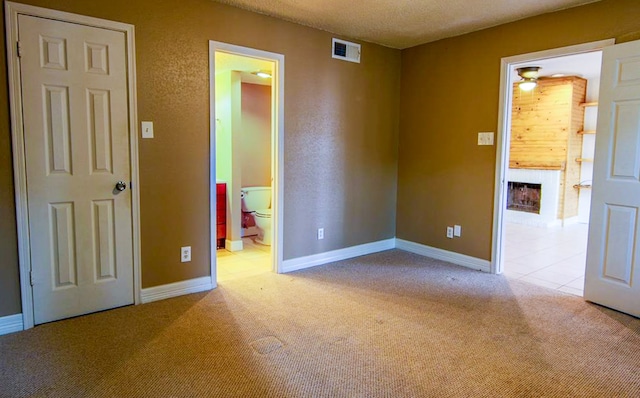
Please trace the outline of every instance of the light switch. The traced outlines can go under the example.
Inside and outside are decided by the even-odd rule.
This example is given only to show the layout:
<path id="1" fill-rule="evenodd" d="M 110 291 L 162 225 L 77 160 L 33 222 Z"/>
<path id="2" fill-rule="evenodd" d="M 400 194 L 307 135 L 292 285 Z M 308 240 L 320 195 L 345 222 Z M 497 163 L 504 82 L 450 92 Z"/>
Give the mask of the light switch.
<path id="1" fill-rule="evenodd" d="M 153 122 L 147 121 L 143 121 L 141 122 L 142 128 L 142 138 L 154 138 L 153 127 Z"/>
<path id="2" fill-rule="evenodd" d="M 478 145 L 494 145 L 494 133 L 492 132 L 479 132 L 478 135 Z"/>

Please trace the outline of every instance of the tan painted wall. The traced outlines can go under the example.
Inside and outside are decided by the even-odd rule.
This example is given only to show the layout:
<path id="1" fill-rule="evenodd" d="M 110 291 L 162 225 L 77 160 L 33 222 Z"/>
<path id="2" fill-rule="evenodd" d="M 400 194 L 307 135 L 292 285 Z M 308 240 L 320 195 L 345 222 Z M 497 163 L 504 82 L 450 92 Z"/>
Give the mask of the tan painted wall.
<path id="1" fill-rule="evenodd" d="M 135 24 L 137 40 L 139 120 L 154 120 L 157 139 L 140 142 L 142 225 L 143 286 L 147 287 L 207 275 L 209 250 L 208 202 L 208 39 L 286 54 L 285 110 L 285 259 L 293 258 L 393 237 L 396 217 L 396 178 L 398 174 L 397 237 L 481 258 L 490 259 L 495 159 L 495 147 L 476 147 L 476 132 L 497 130 L 499 62 L 502 57 L 613 37 L 622 42 L 640 38 L 640 3 L 636 0 L 610 0 L 549 14 L 402 51 L 403 84 L 399 98 L 400 51 L 363 43 L 363 64 L 342 63 L 326 56 L 331 34 L 217 4 L 208 0 L 141 0 L 137 1 L 29 0 L 30 4 Z M 16 241 L 12 190 L 2 189 L 0 199 L 0 316 L 19 312 Z M 0 64 L 3 88 L 0 92 L 0 122 L 4 127 L 0 139 L 0 183 L 9 188 L 12 182 L 5 62 Z M 455 223 L 463 224 L 463 238 L 446 240 L 443 227 Z M 193 247 L 193 261 L 188 265 L 178 263 L 178 247 L 187 244 Z M 399 162 L 397 151 L 398 102 L 402 110 Z M 325 240 L 315 241 L 317 227 L 325 227 Z M 4 37 L 0 49 L 5 54 Z"/>
<path id="2" fill-rule="evenodd" d="M 496 146 L 477 146 L 477 132 L 497 130 L 500 65 L 501 58 L 526 53 L 616 37 L 618 42 L 640 39 L 640 2 L 636 0 L 605 0 L 597 3 L 531 18 L 481 31 L 408 49 L 402 52 L 402 70 L 397 223 L 397 237 L 427 245 L 484 259 L 490 260 L 496 151 Z M 445 234 L 446 225 L 462 224 L 462 238 L 447 239 Z"/>
<path id="3" fill-rule="evenodd" d="M 9 127 L 8 104 L 8 98 L 5 94 L 0 96 L 0 121 L 2 128 L 0 128 L 0 257 L 0 316 L 15 314 L 21 312 L 17 241 L 17 233 L 16 229 L 13 182 L 11 147 L 11 136 Z M 6 62 L 0 62 L 0 76 L 6 76 Z M 5 52 L 4 41 L 0 46 L 0 51 Z M 2 87 L 6 87 L 6 82 Z"/>
<path id="4" fill-rule="evenodd" d="M 242 186 L 271 186 L 271 86 L 246 83 L 242 83 L 242 142 L 241 146 L 242 156 Z"/>
<path id="5" fill-rule="evenodd" d="M 208 216 L 209 182 L 209 124 L 208 39 L 285 54 L 285 127 L 284 258 L 288 259 L 394 237 L 395 227 L 400 51 L 363 43 L 361 64 L 338 61 L 329 57 L 332 34 L 222 5 L 209 0 L 100 0 L 27 0 L 29 4 L 134 24 L 136 29 L 139 120 L 153 120 L 156 138 L 139 142 L 142 232 L 142 284 L 147 287 L 209 275 L 210 241 Z M 0 103 L 0 182 L 4 188 L 0 192 L 0 316 L 19 312 L 16 242 L 10 156 L 6 66 L 1 62 Z M 192 245 L 192 263 L 179 263 L 179 247 Z M 325 241 L 316 241 L 316 228 L 326 227 Z M 0 51 L 5 53 L 3 36 Z"/>

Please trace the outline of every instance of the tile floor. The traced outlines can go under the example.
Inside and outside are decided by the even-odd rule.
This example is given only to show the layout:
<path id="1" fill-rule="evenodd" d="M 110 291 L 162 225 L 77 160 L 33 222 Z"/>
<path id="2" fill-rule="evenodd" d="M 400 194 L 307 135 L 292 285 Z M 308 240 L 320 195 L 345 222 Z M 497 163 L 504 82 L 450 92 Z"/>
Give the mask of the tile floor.
<path id="1" fill-rule="evenodd" d="M 216 251 L 217 261 L 217 278 L 218 282 L 222 282 L 243 277 L 256 275 L 267 272 L 271 272 L 272 268 L 271 263 L 271 247 L 259 244 L 254 242 L 252 237 L 245 237 L 243 240 L 243 251 L 230 252 L 224 249 L 220 249 Z"/>
<path id="2" fill-rule="evenodd" d="M 543 228 L 511 223 L 505 223 L 504 268 L 504 274 L 508 277 L 525 281 L 538 285 L 560 290 L 564 292 L 582 296 L 583 292 L 588 228 L 588 224 L 574 224 L 563 227 L 553 227 Z"/>
<path id="3" fill-rule="evenodd" d="M 581 296 L 583 292 L 588 224 L 574 224 L 564 227 L 555 227 L 543 228 L 505 222 L 504 273 L 507 277 Z M 235 252 L 230 252 L 224 249 L 217 250 L 218 282 L 222 282 L 272 271 L 270 246 L 265 246 L 254 242 L 252 237 L 244 237 L 243 242 L 244 250 Z"/>

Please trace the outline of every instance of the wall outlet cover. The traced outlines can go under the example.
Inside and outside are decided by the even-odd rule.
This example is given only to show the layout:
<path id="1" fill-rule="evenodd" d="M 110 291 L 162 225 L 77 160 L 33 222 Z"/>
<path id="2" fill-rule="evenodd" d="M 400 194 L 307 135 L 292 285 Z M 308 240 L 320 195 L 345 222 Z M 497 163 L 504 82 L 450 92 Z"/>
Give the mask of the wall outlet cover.
<path id="1" fill-rule="evenodd" d="M 447 238 L 448 238 L 452 239 L 454 236 L 454 228 L 452 227 L 447 227 L 446 234 Z"/>
<path id="2" fill-rule="evenodd" d="M 191 246 L 187 246 L 185 247 L 181 247 L 181 262 L 190 262 L 191 260 Z"/>

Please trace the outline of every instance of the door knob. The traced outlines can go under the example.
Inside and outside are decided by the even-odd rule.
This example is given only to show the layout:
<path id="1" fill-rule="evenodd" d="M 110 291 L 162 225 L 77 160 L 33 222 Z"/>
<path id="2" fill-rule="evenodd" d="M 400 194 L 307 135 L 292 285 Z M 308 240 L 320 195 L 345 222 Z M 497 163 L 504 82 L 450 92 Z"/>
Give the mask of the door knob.
<path id="1" fill-rule="evenodd" d="M 122 181 L 118 181 L 115 186 L 115 190 L 120 191 L 124 191 L 126 188 L 127 187 L 126 183 Z"/>

